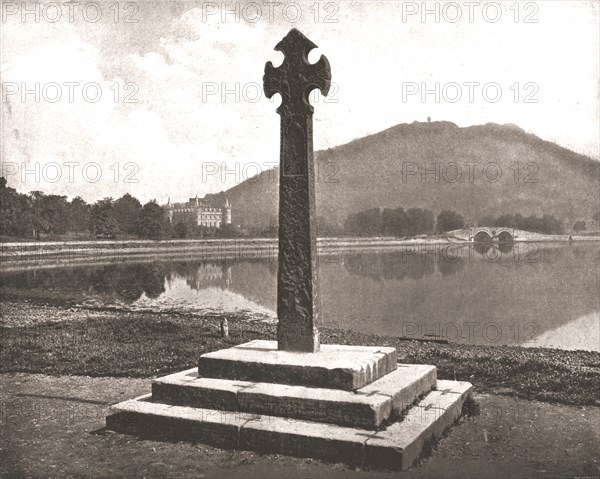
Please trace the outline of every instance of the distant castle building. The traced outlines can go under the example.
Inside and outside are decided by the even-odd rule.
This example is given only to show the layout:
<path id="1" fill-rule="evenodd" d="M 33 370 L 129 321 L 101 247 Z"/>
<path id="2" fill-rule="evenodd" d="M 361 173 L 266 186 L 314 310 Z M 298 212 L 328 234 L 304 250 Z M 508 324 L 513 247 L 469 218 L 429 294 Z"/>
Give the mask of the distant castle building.
<path id="1" fill-rule="evenodd" d="M 188 202 L 184 203 L 171 203 L 170 197 L 165 207 L 170 222 L 174 225 L 180 222 L 188 222 L 193 223 L 199 226 L 212 227 L 218 228 L 222 225 L 227 225 L 231 224 L 231 206 L 227 198 L 223 209 L 219 208 L 214 208 L 210 205 L 202 203 L 197 196 L 194 198 L 190 198 Z"/>

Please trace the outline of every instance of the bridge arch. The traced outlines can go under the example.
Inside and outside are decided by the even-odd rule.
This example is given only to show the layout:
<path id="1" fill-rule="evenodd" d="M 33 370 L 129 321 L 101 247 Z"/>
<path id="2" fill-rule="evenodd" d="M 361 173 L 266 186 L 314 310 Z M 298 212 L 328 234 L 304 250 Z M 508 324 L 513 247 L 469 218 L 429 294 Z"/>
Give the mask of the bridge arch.
<path id="1" fill-rule="evenodd" d="M 500 227 L 479 227 L 471 229 L 470 237 L 471 241 L 480 242 L 488 242 L 495 241 L 505 243 L 513 242 L 515 237 L 514 231 L 512 228 Z"/>
<path id="2" fill-rule="evenodd" d="M 500 243 L 510 243 L 514 242 L 514 238 L 513 233 L 506 230 L 504 230 L 499 232 L 497 236 Z"/>
<path id="3" fill-rule="evenodd" d="M 481 243 L 492 242 L 493 238 L 486 230 L 481 230 L 477 232 L 472 236 L 472 241 L 479 243 Z"/>

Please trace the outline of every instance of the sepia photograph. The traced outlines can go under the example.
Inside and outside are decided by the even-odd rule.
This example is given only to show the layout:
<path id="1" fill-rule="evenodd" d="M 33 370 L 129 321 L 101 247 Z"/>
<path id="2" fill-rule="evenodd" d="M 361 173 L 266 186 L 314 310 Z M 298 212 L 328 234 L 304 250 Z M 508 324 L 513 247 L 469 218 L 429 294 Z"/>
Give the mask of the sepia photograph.
<path id="1" fill-rule="evenodd" d="M 0 478 L 347 479 L 507 478 L 600 479 L 600 1 L 296 0 L 0 0 Z"/>

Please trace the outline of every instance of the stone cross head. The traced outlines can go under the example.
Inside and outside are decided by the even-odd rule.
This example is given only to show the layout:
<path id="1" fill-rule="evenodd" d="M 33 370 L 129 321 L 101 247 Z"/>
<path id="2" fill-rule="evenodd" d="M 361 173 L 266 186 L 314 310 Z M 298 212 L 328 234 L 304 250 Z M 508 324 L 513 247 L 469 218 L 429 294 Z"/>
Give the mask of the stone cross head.
<path id="1" fill-rule="evenodd" d="M 279 93 L 283 99 L 277 111 L 280 115 L 311 114 L 313 110 L 308 98 L 312 90 L 319 89 L 324 96 L 328 94 L 331 82 L 331 73 L 329 61 L 323 56 L 314 64 L 309 63 L 308 58 L 309 52 L 318 47 L 297 29 L 293 28 L 276 46 L 274 50 L 281 51 L 284 55 L 284 61 L 277 69 L 270 61 L 266 63 L 263 80 L 265 93 L 268 98 L 272 98 L 274 94 Z"/>

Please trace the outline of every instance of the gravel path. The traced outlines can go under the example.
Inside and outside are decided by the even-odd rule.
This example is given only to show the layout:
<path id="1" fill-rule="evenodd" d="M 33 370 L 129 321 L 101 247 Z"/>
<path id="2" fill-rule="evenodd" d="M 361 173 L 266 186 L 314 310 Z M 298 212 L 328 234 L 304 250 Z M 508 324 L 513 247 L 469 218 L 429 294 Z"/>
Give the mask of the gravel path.
<path id="1" fill-rule="evenodd" d="M 0 390 L 0 477 L 31 477 L 220 478 L 277 478 L 312 477 L 351 478 L 367 477 L 378 478 L 404 477 L 409 478 L 444 477 L 468 478 L 525 477 L 571 478 L 600 476 L 600 407 L 556 405 L 492 395 L 475 395 L 481 411 L 478 416 L 463 418 L 419 465 L 404 473 L 355 470 L 340 464 L 328 464 L 313 460 L 218 449 L 198 444 L 155 442 L 105 431 L 103 427 L 108 404 L 149 392 L 150 379 L 94 378 L 82 376 L 48 376 L 37 374 L 10 373 L 0 375 L 2 386 Z"/>

